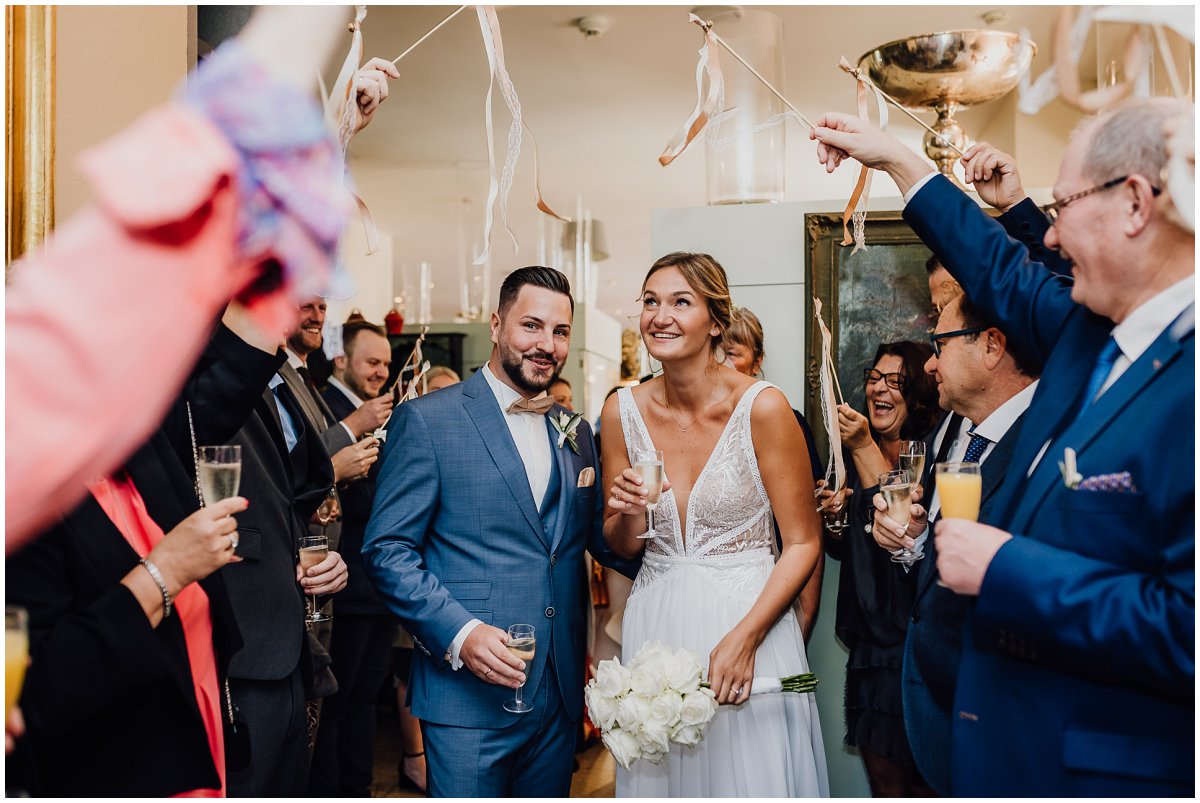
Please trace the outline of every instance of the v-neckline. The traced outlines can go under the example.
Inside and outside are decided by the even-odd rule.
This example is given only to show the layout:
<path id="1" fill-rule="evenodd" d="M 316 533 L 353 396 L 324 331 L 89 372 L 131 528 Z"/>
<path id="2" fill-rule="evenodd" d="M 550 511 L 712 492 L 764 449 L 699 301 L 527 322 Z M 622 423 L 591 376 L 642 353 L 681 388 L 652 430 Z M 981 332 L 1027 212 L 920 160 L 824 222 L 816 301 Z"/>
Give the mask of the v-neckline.
<path id="1" fill-rule="evenodd" d="M 678 500 L 673 488 L 669 491 L 674 501 L 675 516 L 677 528 L 681 541 L 682 551 L 685 555 L 692 541 L 686 528 L 692 525 L 692 514 L 691 505 L 695 491 L 708 472 L 713 459 L 729 435 L 734 420 L 748 394 L 763 380 L 759 380 L 745 389 L 735 405 L 718 439 L 715 443 L 700 472 L 693 483 L 683 509 L 686 516 L 685 520 L 681 521 Z M 637 422 L 642 434 L 653 449 L 657 448 L 631 389 L 629 389 L 629 398 L 637 417 Z M 664 454 L 664 477 L 667 477 L 665 466 L 665 451 Z"/>

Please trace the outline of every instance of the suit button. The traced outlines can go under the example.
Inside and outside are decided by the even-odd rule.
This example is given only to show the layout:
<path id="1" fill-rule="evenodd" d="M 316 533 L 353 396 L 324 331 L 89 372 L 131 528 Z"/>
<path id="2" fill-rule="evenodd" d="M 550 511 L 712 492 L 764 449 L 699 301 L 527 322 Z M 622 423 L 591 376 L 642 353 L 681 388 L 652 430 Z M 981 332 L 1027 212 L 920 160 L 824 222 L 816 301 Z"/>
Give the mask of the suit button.
<path id="1" fill-rule="evenodd" d="M 555 610 L 553 606 L 545 608 L 545 616 L 548 618 L 553 618 L 555 614 Z"/>
<path id="2" fill-rule="evenodd" d="M 921 620 L 921 614 L 917 611 L 912 612 L 911 621 L 914 623 L 919 623 Z"/>
<path id="3" fill-rule="evenodd" d="M 552 554 L 551 559 L 550 557 L 550 562 L 552 566 L 556 564 L 556 554 Z"/>

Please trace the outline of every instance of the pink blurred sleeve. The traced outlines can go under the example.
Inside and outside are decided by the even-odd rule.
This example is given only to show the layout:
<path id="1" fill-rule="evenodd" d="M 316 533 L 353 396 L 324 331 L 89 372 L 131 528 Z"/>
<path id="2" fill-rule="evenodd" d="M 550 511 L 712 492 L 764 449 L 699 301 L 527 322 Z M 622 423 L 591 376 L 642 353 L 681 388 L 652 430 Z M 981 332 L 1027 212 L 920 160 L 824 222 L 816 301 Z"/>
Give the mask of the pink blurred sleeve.
<path id="1" fill-rule="evenodd" d="M 6 551 L 10 551 L 55 515 L 70 509 L 85 493 L 87 479 L 113 469 L 151 434 L 188 374 L 221 309 L 253 272 L 234 250 L 237 199 L 234 188 L 237 154 L 220 132 L 200 113 L 175 103 L 149 113 L 122 134 L 85 154 L 82 167 L 94 186 L 96 202 L 56 231 L 44 248 L 14 265 L 6 302 Z"/>

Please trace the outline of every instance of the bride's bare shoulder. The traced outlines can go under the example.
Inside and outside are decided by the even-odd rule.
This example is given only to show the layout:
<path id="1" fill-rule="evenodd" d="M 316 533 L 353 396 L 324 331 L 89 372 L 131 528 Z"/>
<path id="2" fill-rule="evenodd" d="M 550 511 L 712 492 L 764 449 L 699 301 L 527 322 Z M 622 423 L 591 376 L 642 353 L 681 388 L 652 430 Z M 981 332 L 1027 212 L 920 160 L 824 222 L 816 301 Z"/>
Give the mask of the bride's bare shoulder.
<path id="1" fill-rule="evenodd" d="M 661 376 L 656 376 L 648 380 L 640 383 L 631 387 L 630 389 L 634 399 L 640 407 L 644 407 L 649 398 L 664 381 Z"/>

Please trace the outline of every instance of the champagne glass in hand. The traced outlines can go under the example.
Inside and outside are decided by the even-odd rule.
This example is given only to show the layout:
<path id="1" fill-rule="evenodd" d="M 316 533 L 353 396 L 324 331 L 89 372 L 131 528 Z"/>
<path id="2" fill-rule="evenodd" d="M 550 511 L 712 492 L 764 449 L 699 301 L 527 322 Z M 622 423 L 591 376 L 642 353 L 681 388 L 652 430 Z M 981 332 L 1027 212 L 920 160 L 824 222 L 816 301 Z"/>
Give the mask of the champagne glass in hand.
<path id="1" fill-rule="evenodd" d="M 911 518 L 912 491 L 914 484 L 911 473 L 906 470 L 897 470 L 878 475 L 880 492 L 887 506 L 887 516 L 903 527 L 907 527 Z M 923 558 L 925 554 L 916 552 L 905 547 L 891 556 L 891 561 L 909 565 Z"/>
<path id="2" fill-rule="evenodd" d="M 535 654 L 535 626 L 524 624 L 517 624 L 509 627 L 507 646 L 512 655 L 525 663 L 525 674 L 527 678 L 532 669 L 532 664 Z M 512 713 L 524 713 L 534 710 L 532 706 L 523 700 L 523 683 L 515 689 L 515 696 L 513 700 L 506 700 L 503 705 L 504 709 Z"/>
<path id="3" fill-rule="evenodd" d="M 324 561 L 328 555 L 328 538 L 324 535 L 318 536 L 305 536 L 300 539 L 299 559 L 302 570 L 306 576 L 308 570 Z M 321 612 L 318 606 L 316 593 L 307 595 L 309 602 L 309 612 L 306 617 L 306 623 L 329 621 L 332 617 Z"/>
<path id="4" fill-rule="evenodd" d="M 236 496 L 240 485 L 241 459 L 240 445 L 224 445 L 220 446 L 199 446 L 198 467 L 198 481 L 205 506 L 210 506 L 224 499 Z"/>
<path id="5" fill-rule="evenodd" d="M 663 452 L 659 450 L 635 451 L 635 458 L 633 467 L 643 481 L 646 492 L 646 505 L 648 513 L 648 530 L 637 537 L 644 539 L 651 539 L 659 536 L 654 527 L 653 515 L 661 496 L 664 476 L 663 465 Z"/>
<path id="6" fill-rule="evenodd" d="M 5 721 L 7 723 L 13 709 L 16 705 L 21 693 L 28 660 L 28 617 L 25 609 L 17 606 L 5 606 L 6 619 L 5 666 L 6 694 Z"/>
<path id="7" fill-rule="evenodd" d="M 897 469 L 909 471 L 911 482 L 915 485 L 920 485 L 924 478 L 924 471 L 926 451 L 924 441 L 902 441 L 900 446 L 899 459 Z"/>

